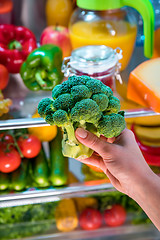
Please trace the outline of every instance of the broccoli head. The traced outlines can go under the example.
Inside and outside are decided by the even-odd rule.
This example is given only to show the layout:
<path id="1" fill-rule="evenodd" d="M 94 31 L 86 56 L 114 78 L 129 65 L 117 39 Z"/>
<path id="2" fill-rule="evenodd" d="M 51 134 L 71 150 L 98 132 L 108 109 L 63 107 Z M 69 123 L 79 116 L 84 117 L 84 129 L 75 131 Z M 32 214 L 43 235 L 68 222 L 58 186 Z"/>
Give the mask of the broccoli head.
<path id="1" fill-rule="evenodd" d="M 88 76 L 70 76 L 68 80 L 59 85 L 55 86 L 52 92 L 52 99 L 46 98 L 41 100 L 38 106 L 38 112 L 45 120 L 45 121 L 51 125 L 56 125 L 62 128 L 63 132 L 62 151 L 64 156 L 69 157 L 80 159 L 88 158 L 92 155 L 93 151 L 87 147 L 78 142 L 75 136 L 75 132 L 76 128 L 81 127 L 97 135 L 98 136 L 103 135 L 108 138 L 116 137 L 120 134 L 125 127 L 125 122 L 124 118 L 120 112 L 120 100 L 113 96 L 113 93 L 111 89 L 100 81 L 96 79 L 92 78 Z"/>

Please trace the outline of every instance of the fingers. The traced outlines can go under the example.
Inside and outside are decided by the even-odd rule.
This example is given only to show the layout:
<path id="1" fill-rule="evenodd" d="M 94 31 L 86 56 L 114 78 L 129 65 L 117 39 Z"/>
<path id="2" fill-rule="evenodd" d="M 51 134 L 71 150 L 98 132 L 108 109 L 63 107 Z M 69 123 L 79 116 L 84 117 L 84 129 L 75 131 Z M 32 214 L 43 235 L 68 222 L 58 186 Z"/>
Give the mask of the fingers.
<path id="1" fill-rule="evenodd" d="M 90 131 L 85 130 L 82 128 L 78 128 L 75 133 L 76 137 L 80 142 L 93 150 L 99 154 L 102 158 L 107 156 L 105 155 L 109 154 L 109 156 L 112 149 L 112 144 L 108 143 L 102 139 L 98 138 L 97 136 L 92 133 L 88 132 Z"/>
<path id="2" fill-rule="evenodd" d="M 130 144 L 132 144 L 135 139 L 134 135 L 132 131 L 126 128 L 125 128 L 119 136 L 115 139 L 114 144 L 120 145 L 123 146 Z"/>
<path id="3" fill-rule="evenodd" d="M 94 153 L 93 153 L 91 157 L 89 158 L 87 158 L 82 160 L 76 159 L 79 161 L 85 164 L 91 165 L 101 169 L 101 170 L 105 172 L 106 171 L 106 167 L 102 158 L 98 155 Z"/>

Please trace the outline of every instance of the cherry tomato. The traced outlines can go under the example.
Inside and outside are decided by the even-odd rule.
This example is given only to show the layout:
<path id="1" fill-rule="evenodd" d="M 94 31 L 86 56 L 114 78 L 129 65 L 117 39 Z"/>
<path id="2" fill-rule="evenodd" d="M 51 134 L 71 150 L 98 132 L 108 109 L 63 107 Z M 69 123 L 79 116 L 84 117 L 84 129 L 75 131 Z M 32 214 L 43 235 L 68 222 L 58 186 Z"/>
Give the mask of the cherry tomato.
<path id="1" fill-rule="evenodd" d="M 13 139 L 12 135 L 8 134 L 4 132 L 2 133 L 0 133 L 0 145 L 2 141 L 3 142 L 8 144 L 9 143 L 14 143 L 14 139 Z"/>
<path id="2" fill-rule="evenodd" d="M 87 230 L 91 230 L 98 229 L 102 224 L 102 216 L 100 212 L 98 210 L 90 208 L 86 208 L 80 215 L 79 220 L 80 225 L 82 229 Z"/>
<path id="3" fill-rule="evenodd" d="M 119 226 L 123 224 L 124 224 L 124 223 L 126 219 L 126 211 L 123 206 L 122 206 L 118 204 L 114 204 L 116 205 L 112 205 L 112 206 L 110 209 L 106 209 L 104 212 L 104 217 L 105 223 L 109 226 L 114 227 Z"/>
<path id="4" fill-rule="evenodd" d="M 13 148 L 9 149 L 9 152 L 6 152 L 6 147 L 2 146 L 4 147 L 0 147 L 0 171 L 4 173 L 9 173 L 15 170 L 19 167 L 21 163 L 21 159 L 20 155 L 16 149 L 12 147 Z"/>
<path id="5" fill-rule="evenodd" d="M 41 143 L 40 141 L 36 136 L 28 134 L 29 135 L 22 136 L 19 138 L 17 142 L 22 153 L 24 157 L 28 158 L 32 158 L 36 157 L 39 153 L 41 149 Z"/>
<path id="6" fill-rule="evenodd" d="M 7 86 L 9 79 L 9 74 L 7 69 L 4 65 L 0 64 L 0 90 L 2 90 Z"/>

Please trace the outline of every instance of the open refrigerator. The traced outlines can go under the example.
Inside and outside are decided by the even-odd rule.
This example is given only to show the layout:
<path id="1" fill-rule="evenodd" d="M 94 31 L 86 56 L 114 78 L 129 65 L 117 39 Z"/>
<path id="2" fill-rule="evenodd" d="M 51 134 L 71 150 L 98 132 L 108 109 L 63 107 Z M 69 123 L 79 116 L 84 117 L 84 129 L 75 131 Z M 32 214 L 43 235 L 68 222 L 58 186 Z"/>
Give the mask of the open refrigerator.
<path id="1" fill-rule="evenodd" d="M 120 239 L 156 240 L 160 239 L 160 234 L 149 220 L 137 206 L 132 199 L 120 193 L 106 180 L 88 181 L 84 181 L 84 176 L 81 169 L 83 165 L 73 159 L 69 159 L 69 170 L 74 173 L 79 181 L 66 186 L 57 188 L 51 187 L 44 189 L 39 189 L 35 187 L 29 188 L 22 192 L 13 192 L 0 194 L 0 239 L 25 239 L 27 240 L 48 239 Z M 67 199 L 72 201 L 76 205 L 77 201 L 82 203 L 89 198 L 96 199 L 96 203 L 100 208 L 108 202 L 108 205 L 114 202 L 122 204 L 127 207 L 127 216 L 124 224 L 116 227 L 108 227 L 105 223 L 103 218 L 101 227 L 97 229 L 88 231 L 81 228 L 79 224 L 80 209 L 76 211 L 77 225 L 72 231 L 60 231 L 57 227 L 55 219 L 55 212 L 59 203 Z M 41 118 L 31 118 L 40 100 L 45 97 L 51 97 L 51 92 L 45 91 L 33 92 L 28 90 L 24 85 L 19 74 L 11 74 L 8 86 L 3 92 L 5 97 L 11 98 L 13 102 L 9 112 L 12 117 L 4 120 L 0 119 L 0 130 L 18 129 L 43 126 L 47 125 L 45 121 Z M 40 33 L 45 26 L 45 17 L 43 11 L 45 1 L 28 0 L 24 1 L 14 0 L 14 19 L 15 23 L 24 25 L 36 33 L 38 40 Z M 136 47 L 132 59 L 127 69 L 121 73 L 123 81 L 119 89 L 125 89 L 127 84 L 128 77 L 130 72 L 133 68 L 144 60 L 141 47 Z M 133 109 L 124 109 L 126 118 L 157 115 L 158 114 L 149 109 L 140 106 Z M 25 13 L 31 8 L 33 13 L 30 17 Z M 123 103 L 123 95 L 119 90 L 118 95 Z M 44 143 L 44 148 L 48 149 L 47 143 Z M 37 27 L 36 21 L 42 22 Z M 66 207 L 70 208 L 69 202 Z M 68 209 L 72 211 L 73 209 Z"/>

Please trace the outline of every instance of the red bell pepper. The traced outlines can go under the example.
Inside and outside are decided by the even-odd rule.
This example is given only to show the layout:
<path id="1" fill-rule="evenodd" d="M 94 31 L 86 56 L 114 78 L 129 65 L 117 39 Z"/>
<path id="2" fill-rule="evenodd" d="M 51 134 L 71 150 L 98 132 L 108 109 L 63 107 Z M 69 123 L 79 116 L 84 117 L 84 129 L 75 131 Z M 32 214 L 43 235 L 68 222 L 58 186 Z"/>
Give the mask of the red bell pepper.
<path id="1" fill-rule="evenodd" d="M 0 64 L 1 64 L 5 65 L 10 73 L 19 73 L 21 65 L 26 59 L 29 53 L 31 53 L 37 46 L 36 39 L 33 33 L 28 29 L 22 26 L 17 26 L 6 24 L 1 24 L 0 27 Z"/>

